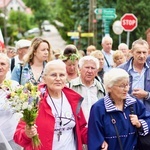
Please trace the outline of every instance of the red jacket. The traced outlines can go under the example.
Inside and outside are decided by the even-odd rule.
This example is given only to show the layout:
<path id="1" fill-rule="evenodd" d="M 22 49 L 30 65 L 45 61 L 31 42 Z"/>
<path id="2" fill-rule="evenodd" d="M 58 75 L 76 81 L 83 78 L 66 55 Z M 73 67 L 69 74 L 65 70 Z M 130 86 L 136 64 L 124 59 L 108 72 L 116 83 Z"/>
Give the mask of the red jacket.
<path id="1" fill-rule="evenodd" d="M 52 113 L 52 111 L 49 105 L 47 104 L 46 99 L 48 95 L 47 89 L 46 89 L 44 84 L 40 84 L 39 88 L 41 92 L 44 88 L 45 89 L 47 90 L 42 94 L 41 95 L 41 102 L 40 100 L 38 115 L 36 119 L 36 123 L 39 136 L 39 137 L 41 141 L 41 146 L 39 150 L 52 150 L 53 138 L 54 133 L 54 129 L 55 119 Z M 67 98 L 71 106 L 75 119 L 76 123 L 75 130 L 75 135 L 77 146 L 77 150 L 82 150 L 82 144 L 86 144 L 87 142 L 87 128 L 85 127 L 87 123 L 86 122 L 82 111 L 80 107 L 81 107 L 81 103 L 83 98 L 77 93 L 70 89 L 66 87 L 64 87 L 62 91 L 63 91 Z M 25 123 L 22 121 L 20 121 L 15 132 L 14 137 L 14 141 L 26 149 L 24 150 L 33 150 L 31 140 L 31 138 L 28 138 L 25 133 Z"/>

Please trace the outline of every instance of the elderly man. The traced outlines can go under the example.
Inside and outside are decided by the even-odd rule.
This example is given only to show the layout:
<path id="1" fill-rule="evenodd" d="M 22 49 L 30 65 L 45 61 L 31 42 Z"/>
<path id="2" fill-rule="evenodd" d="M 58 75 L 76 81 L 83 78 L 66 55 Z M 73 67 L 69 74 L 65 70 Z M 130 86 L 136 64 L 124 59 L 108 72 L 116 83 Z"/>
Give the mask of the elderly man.
<path id="1" fill-rule="evenodd" d="M 11 72 L 13 70 L 14 66 L 18 64 L 18 63 L 22 63 L 24 55 L 27 53 L 29 46 L 30 48 L 31 42 L 31 41 L 24 39 L 22 39 L 16 42 L 16 46 L 15 46 L 17 51 L 17 55 L 13 58 L 11 60 Z"/>
<path id="2" fill-rule="evenodd" d="M 79 61 L 79 66 L 80 76 L 74 79 L 69 82 L 69 87 L 71 88 L 83 96 L 84 99 L 81 106 L 82 106 L 83 112 L 85 116 L 87 122 L 88 120 L 91 107 L 94 103 L 105 95 L 105 90 L 102 83 L 98 81 L 95 77 L 99 68 L 99 63 L 98 59 L 92 56 L 83 56 Z"/>
<path id="3" fill-rule="evenodd" d="M 150 70 L 149 61 L 147 60 L 149 47 L 148 43 L 144 40 L 143 39 L 139 39 L 135 41 L 134 41 L 132 45 L 131 54 L 132 52 L 132 57 L 126 63 L 119 66 L 121 68 L 125 70 L 129 73 L 130 77 L 130 88 L 129 93 L 133 95 L 135 97 L 141 100 L 145 105 L 147 110 L 150 111 L 150 74 Z"/>
<path id="4" fill-rule="evenodd" d="M 21 147 L 14 142 L 13 137 L 15 130 L 19 120 L 19 118 L 17 114 L 12 111 L 11 107 L 10 107 L 6 105 L 7 100 L 6 97 L 8 95 L 8 91 L 6 91 L 1 88 L 0 89 L 0 150 L 21 150 Z M 6 82 L 6 75 L 9 70 L 10 66 L 10 62 L 9 59 L 6 54 L 0 53 L 0 85 L 3 86 L 4 79 Z M 12 83 L 12 87 L 10 88 L 14 88 L 19 85 L 18 84 L 16 81 L 10 80 Z"/>
<path id="5" fill-rule="evenodd" d="M 101 46 L 102 44 L 102 52 L 104 56 L 105 61 L 104 64 L 104 70 L 105 72 L 111 69 L 111 67 L 112 69 L 114 64 L 113 59 L 113 52 L 112 47 L 113 41 L 111 37 L 109 36 L 105 36 L 104 38 L 103 36 L 102 42 Z"/>

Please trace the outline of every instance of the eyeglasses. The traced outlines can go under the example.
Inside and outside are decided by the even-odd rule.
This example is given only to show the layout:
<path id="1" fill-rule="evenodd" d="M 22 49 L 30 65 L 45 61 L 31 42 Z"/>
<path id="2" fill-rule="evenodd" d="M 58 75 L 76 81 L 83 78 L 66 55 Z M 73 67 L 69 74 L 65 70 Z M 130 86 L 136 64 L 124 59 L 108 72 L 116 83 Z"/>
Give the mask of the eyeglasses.
<path id="1" fill-rule="evenodd" d="M 130 85 L 128 84 L 124 84 L 120 85 L 113 85 L 119 87 L 121 89 L 125 89 L 130 87 Z"/>

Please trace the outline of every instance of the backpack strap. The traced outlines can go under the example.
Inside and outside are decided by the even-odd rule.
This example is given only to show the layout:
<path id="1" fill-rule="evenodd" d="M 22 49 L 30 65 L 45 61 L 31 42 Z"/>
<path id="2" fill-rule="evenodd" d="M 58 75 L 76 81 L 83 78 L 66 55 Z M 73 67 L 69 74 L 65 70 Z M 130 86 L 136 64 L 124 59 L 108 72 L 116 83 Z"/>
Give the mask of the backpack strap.
<path id="1" fill-rule="evenodd" d="M 128 106 L 130 107 L 130 114 L 135 114 L 134 110 L 133 105 Z"/>
<path id="2" fill-rule="evenodd" d="M 19 84 L 21 84 L 21 79 L 22 73 L 23 65 L 24 64 L 20 63 L 20 75 L 19 80 Z"/>
<path id="3" fill-rule="evenodd" d="M 15 65 L 15 58 L 12 58 L 11 61 L 11 72 L 12 72 Z"/>

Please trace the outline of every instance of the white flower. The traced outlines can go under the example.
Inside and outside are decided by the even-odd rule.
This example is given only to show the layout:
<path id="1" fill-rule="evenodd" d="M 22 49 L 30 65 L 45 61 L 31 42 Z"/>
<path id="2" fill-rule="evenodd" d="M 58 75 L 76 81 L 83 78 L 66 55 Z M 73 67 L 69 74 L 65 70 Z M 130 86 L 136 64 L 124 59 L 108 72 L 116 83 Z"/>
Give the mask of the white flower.
<path id="1" fill-rule="evenodd" d="M 21 110 L 21 104 L 17 104 L 19 105 L 15 105 L 14 110 L 16 110 L 16 112 L 20 112 Z"/>
<path id="2" fill-rule="evenodd" d="M 22 110 L 24 110 L 28 108 L 28 102 L 24 102 L 22 106 Z"/>
<path id="3" fill-rule="evenodd" d="M 32 109 L 32 105 L 28 105 L 28 110 L 30 111 Z"/>
<path id="4" fill-rule="evenodd" d="M 23 115 L 20 111 L 19 113 L 15 113 L 15 116 L 18 121 L 20 120 L 21 117 L 22 119 Z"/>

